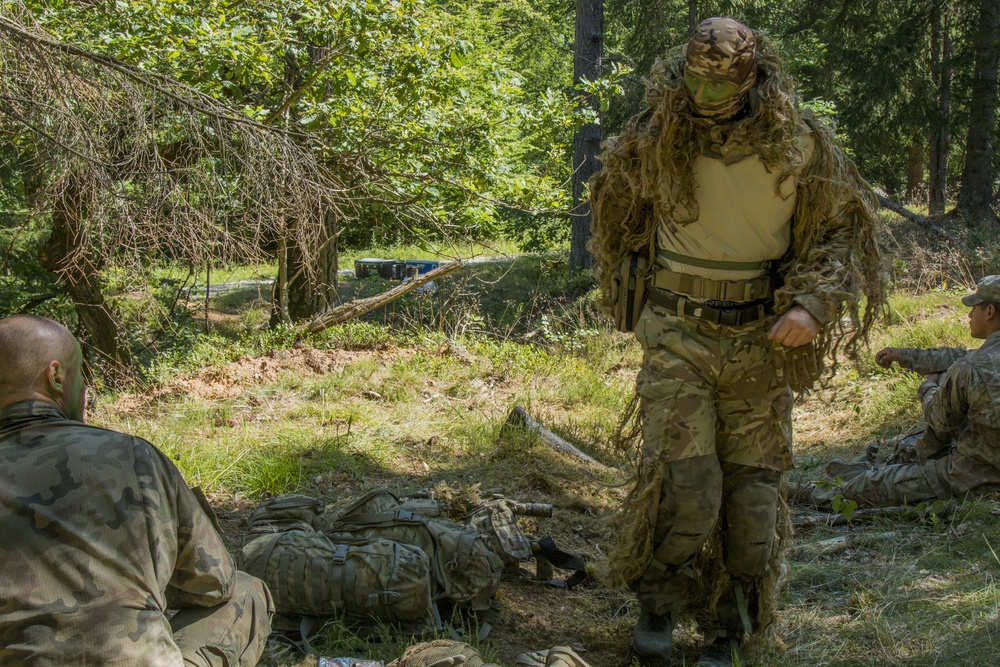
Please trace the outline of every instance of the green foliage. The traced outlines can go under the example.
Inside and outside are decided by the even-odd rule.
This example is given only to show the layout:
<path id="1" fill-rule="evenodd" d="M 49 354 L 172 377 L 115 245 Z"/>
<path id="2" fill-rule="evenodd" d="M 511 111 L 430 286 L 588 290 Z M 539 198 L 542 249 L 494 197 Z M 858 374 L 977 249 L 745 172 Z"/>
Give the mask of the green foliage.
<path id="1" fill-rule="evenodd" d="M 499 202 L 531 210 L 563 210 L 566 204 L 564 150 L 577 118 L 569 97 L 526 86 L 519 69 L 529 69 L 525 50 L 516 51 L 501 36 L 490 4 L 453 6 L 410 0 L 316 2 L 312 0 L 269 0 L 261 4 L 224 0 L 191 3 L 186 0 L 135 0 L 91 5 L 58 2 L 35 6 L 40 22 L 64 38 L 176 78 L 238 106 L 257 120 L 276 121 L 320 140 L 326 163 L 355 191 L 350 218 L 365 222 L 345 225 L 342 240 L 348 245 L 365 246 L 408 239 L 458 236 L 488 237 L 497 233 Z M 537 11 L 521 18 L 540 33 L 562 29 Z M 540 60 L 550 62 L 557 55 L 551 50 Z M 515 15 L 508 6 L 498 20 Z"/>

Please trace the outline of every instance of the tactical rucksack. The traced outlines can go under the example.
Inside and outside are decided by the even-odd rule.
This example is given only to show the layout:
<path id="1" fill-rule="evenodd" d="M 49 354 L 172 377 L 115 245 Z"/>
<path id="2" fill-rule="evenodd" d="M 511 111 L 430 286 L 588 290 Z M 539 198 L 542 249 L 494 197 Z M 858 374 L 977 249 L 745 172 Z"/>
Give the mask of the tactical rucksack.
<path id="1" fill-rule="evenodd" d="M 428 555 L 435 584 L 434 600 L 445 599 L 462 608 L 475 611 L 490 609 L 492 596 L 498 591 L 504 563 L 489 547 L 483 535 L 473 529 L 439 517 L 429 517 L 417 512 L 433 513 L 438 505 L 432 501 L 413 501 L 403 503 L 387 489 L 377 489 L 350 504 L 316 517 L 312 524 L 337 542 L 380 538 L 417 547 Z"/>
<path id="2" fill-rule="evenodd" d="M 283 615 L 328 617 L 343 615 L 348 618 L 376 620 L 395 623 L 415 632 L 440 625 L 432 597 L 431 565 L 426 554 L 419 548 L 382 539 L 341 540 L 336 544 L 327 536 L 304 523 L 323 503 L 305 496 L 282 496 L 267 502 L 256 509 L 251 518 L 250 537 L 238 555 L 239 568 L 262 579 L 271 591 L 276 611 Z"/>

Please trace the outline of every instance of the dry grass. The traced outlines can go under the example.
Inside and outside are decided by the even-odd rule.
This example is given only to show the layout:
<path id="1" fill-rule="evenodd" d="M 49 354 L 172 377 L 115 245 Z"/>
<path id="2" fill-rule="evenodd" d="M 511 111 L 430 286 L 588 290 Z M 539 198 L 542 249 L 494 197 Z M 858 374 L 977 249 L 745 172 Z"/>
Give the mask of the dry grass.
<path id="1" fill-rule="evenodd" d="M 565 295 L 566 278 L 545 276 L 543 259 L 524 275 L 487 266 L 434 301 L 433 318 L 415 301 L 371 319 L 410 327 L 405 335 L 379 324 L 356 323 L 300 346 L 225 360 L 180 374 L 142 394 L 104 397 L 96 409 L 95 422 L 145 436 L 173 457 L 190 482 L 204 484 L 220 514 L 229 545 L 238 547 L 250 511 L 261 498 L 296 491 L 338 501 L 382 484 L 402 493 L 446 487 L 464 498 L 496 491 L 518 500 L 553 503 L 554 518 L 522 520 L 527 532 L 553 536 L 561 547 L 598 563 L 614 540 L 613 518 L 628 479 L 627 466 L 608 445 L 641 358 L 634 342 L 592 321 L 588 303 Z M 994 498 L 970 498 L 944 520 L 929 511 L 922 520 L 906 519 L 801 531 L 797 543 L 807 545 L 848 532 L 862 536 L 856 547 L 828 556 L 811 556 L 808 548 L 794 550 L 774 643 L 759 647 L 749 665 L 992 665 L 1000 647 L 1000 595 L 993 577 L 1000 563 L 1000 506 Z M 588 581 L 570 593 L 516 578 L 503 583 L 489 620 L 494 631 L 480 646 L 486 657 L 509 666 L 520 652 L 563 644 L 577 648 L 593 667 L 627 667 L 633 664 L 629 649 L 637 608 L 631 594 Z M 905 372 L 876 369 L 869 359 L 856 368 L 848 365 L 827 385 L 795 405 L 796 463 L 791 479 L 810 479 L 829 458 L 856 456 L 872 438 L 887 438 L 920 418 L 914 394 L 918 379 Z M 920 271 L 911 285 L 934 289 L 900 290 L 893 298 L 893 323 L 875 332 L 871 348 L 920 344 L 976 345 L 965 333 L 964 309 L 957 305 L 954 279 L 943 264 Z M 605 473 L 558 454 L 533 439 L 504 437 L 499 428 L 514 405 L 524 405 L 533 417 L 620 473 Z M 319 644 L 327 654 L 393 659 L 411 639 L 383 630 L 371 638 L 331 626 Z M 694 627 L 682 627 L 672 667 L 693 664 L 702 645 Z M 490 271 L 498 292 L 463 315 L 440 306 L 454 295 L 454 308 L 464 309 Z M 263 661 L 273 667 L 299 664 L 301 655 L 276 642 Z M 913 276 L 913 255 L 903 262 Z M 492 328 L 500 338 L 479 331 Z"/>

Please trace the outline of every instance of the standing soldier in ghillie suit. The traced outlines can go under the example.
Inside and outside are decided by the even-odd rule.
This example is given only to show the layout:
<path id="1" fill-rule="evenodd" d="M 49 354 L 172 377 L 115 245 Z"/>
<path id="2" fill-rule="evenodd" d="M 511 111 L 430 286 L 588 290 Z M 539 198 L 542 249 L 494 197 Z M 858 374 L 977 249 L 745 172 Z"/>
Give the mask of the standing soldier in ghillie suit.
<path id="1" fill-rule="evenodd" d="M 672 631 L 680 614 L 694 611 L 710 644 L 697 666 L 730 665 L 744 638 L 771 624 L 780 552 L 778 519 L 782 473 L 791 466 L 791 391 L 809 388 L 839 347 L 852 356 L 883 308 L 886 288 L 877 238 L 874 194 L 834 143 L 833 130 L 796 105 L 793 83 L 766 43 L 734 19 L 710 18 L 699 25 L 688 43 L 654 66 L 647 90 L 648 108 L 606 143 L 602 169 L 591 182 L 594 219 L 592 249 L 598 258 L 604 304 L 613 310 L 628 302 L 617 278 L 637 254 L 650 263 L 648 300 L 634 328 L 645 354 L 636 389 L 644 444 L 636 484 L 625 504 L 623 530 L 609 560 L 611 581 L 633 588 L 641 605 L 632 648 L 646 662 L 666 661 L 670 656 Z M 717 526 L 721 539 L 708 542 Z"/>

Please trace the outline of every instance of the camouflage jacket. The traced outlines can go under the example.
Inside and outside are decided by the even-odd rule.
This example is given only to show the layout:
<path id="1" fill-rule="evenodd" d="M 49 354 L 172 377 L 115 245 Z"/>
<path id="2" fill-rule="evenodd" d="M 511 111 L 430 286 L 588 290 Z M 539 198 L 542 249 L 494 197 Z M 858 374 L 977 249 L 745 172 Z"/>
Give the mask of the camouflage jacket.
<path id="1" fill-rule="evenodd" d="M 143 439 L 70 421 L 57 406 L 44 402 L 24 401 L 0 410 L 0 531 L 4 552 L 0 565 L 0 665 L 81 665 L 178 666 L 182 664 L 165 612 L 168 607 L 214 606 L 229 599 L 235 577 L 234 563 L 212 523 L 170 460 Z"/>
<path id="2" fill-rule="evenodd" d="M 922 375 L 928 375 L 932 373 L 941 373 L 945 371 L 955 362 L 968 354 L 969 350 L 962 348 L 936 348 L 930 349 L 900 348 L 897 362 L 900 367 L 911 370 Z"/>
<path id="3" fill-rule="evenodd" d="M 974 466 L 987 469 L 1000 477 L 1000 362 L 1000 331 L 988 337 L 982 346 L 955 361 L 938 380 L 929 379 L 921 385 L 919 392 L 930 437 L 924 437 L 917 449 L 921 457 L 926 458 L 938 453 L 934 449 L 955 442 L 957 454 Z"/>

